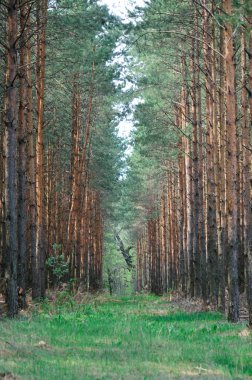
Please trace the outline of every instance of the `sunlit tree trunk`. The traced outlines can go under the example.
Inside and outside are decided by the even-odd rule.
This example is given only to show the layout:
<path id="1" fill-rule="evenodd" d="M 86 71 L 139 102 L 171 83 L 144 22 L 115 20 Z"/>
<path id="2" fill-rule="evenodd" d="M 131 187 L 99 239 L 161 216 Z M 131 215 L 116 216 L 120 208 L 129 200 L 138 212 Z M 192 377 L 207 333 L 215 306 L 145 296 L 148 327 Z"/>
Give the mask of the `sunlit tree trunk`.
<path id="1" fill-rule="evenodd" d="M 163 185 L 161 203 L 161 248 L 162 250 L 161 267 L 163 275 L 163 288 L 164 292 L 167 292 L 167 274 L 168 276 L 167 269 L 167 209 L 166 204 L 165 189 L 165 185 Z"/>
<path id="2" fill-rule="evenodd" d="M 36 194 L 37 214 L 36 245 L 36 260 L 37 272 L 39 280 L 38 288 L 33 292 L 35 297 L 45 297 L 45 263 L 46 255 L 45 232 L 45 193 L 44 170 L 44 107 L 45 85 L 45 70 L 46 48 L 46 32 L 47 16 L 48 0 L 43 0 L 41 1 L 37 1 L 37 49 L 36 74 L 37 96 L 37 124 L 36 147 Z"/>
<path id="3" fill-rule="evenodd" d="M 65 253 L 65 259 L 70 260 L 70 265 L 71 277 L 74 277 L 75 255 L 77 231 L 76 232 L 78 210 L 79 211 L 80 202 L 78 198 L 80 196 L 79 191 L 80 182 L 79 173 L 79 167 L 80 163 L 79 156 L 79 139 L 81 122 L 80 121 L 81 118 L 80 113 L 80 95 L 78 81 L 78 76 L 74 78 L 73 90 L 72 113 L 72 121 L 71 154 L 70 181 L 70 207 L 68 220 L 67 237 Z"/>
<path id="4" fill-rule="evenodd" d="M 193 238 L 192 234 L 193 228 L 193 209 L 192 186 L 192 161 L 191 154 L 190 141 L 186 140 L 186 155 L 185 159 L 186 165 L 185 169 L 186 187 L 186 196 L 187 218 L 187 256 L 188 264 L 189 272 L 188 270 L 189 278 L 189 284 L 190 294 L 193 298 L 194 294 L 194 277 L 193 254 Z"/>
<path id="5" fill-rule="evenodd" d="M 180 275 L 181 287 L 183 293 L 186 293 L 186 282 L 185 261 L 185 255 L 184 236 L 185 214 L 184 193 L 185 189 L 184 174 L 184 159 L 182 151 L 179 156 L 179 239 L 178 237 L 179 243 L 179 271 Z M 183 140 L 181 137 L 181 141 L 180 144 L 181 150 L 183 150 L 182 145 L 183 147 Z"/>
<path id="6" fill-rule="evenodd" d="M 27 252 L 27 261 L 31 260 L 32 282 L 32 297 L 36 298 L 37 294 L 37 290 L 39 287 L 38 269 L 36 257 L 36 169 L 35 171 L 36 160 L 34 144 L 33 108 L 33 92 L 32 71 L 31 50 L 32 44 L 30 36 L 31 34 L 31 26 L 30 13 L 28 13 L 26 21 L 27 34 L 28 38 L 26 44 L 26 54 L 27 76 L 27 133 L 26 154 L 27 158 L 26 162 L 27 166 L 27 182 L 26 186 L 27 192 Z"/>

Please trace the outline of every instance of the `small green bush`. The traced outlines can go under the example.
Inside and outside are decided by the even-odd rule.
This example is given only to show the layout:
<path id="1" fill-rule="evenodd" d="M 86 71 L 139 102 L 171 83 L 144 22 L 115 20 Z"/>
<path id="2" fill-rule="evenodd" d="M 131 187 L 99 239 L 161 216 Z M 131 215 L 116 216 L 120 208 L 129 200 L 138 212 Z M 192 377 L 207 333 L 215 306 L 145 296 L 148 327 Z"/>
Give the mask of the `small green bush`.
<path id="1" fill-rule="evenodd" d="M 52 256 L 50 258 L 49 257 L 46 263 L 49 273 L 53 279 L 53 282 L 57 284 L 55 285 L 59 285 L 59 284 L 62 280 L 69 272 L 69 263 L 66 262 L 63 255 Z"/>

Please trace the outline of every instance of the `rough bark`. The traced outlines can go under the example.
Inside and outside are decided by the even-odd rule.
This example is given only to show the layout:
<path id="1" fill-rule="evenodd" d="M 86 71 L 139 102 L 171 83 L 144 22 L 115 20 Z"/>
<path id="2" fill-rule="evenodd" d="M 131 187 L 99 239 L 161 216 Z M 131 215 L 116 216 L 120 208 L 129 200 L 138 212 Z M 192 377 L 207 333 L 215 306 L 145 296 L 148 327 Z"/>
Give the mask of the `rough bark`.
<path id="1" fill-rule="evenodd" d="M 33 90 L 32 73 L 31 50 L 31 40 L 29 37 L 26 43 L 26 54 L 27 76 L 27 115 L 27 142 L 26 147 L 27 163 L 27 182 L 26 186 L 27 192 L 27 252 L 27 259 L 31 261 L 32 283 L 32 297 L 36 299 L 36 291 L 39 287 L 38 280 L 39 282 L 36 255 L 36 172 L 35 167 L 36 161 L 34 143 L 33 107 Z M 31 35 L 31 27 L 30 14 L 29 14 L 26 21 L 27 35 Z"/>
<path id="2" fill-rule="evenodd" d="M 18 26 L 17 1 L 13 0 L 9 0 L 7 4 L 7 9 L 8 13 L 7 20 L 7 40 L 6 42 L 7 48 L 6 86 L 5 95 L 4 123 L 5 129 L 5 154 L 6 158 L 5 177 L 6 184 L 5 199 L 5 219 L 6 241 L 6 252 L 4 252 L 6 264 L 5 276 L 6 284 L 6 298 L 8 306 L 8 310 L 10 317 L 14 317 L 18 312 L 17 272 L 18 239 L 17 238 L 17 158 L 16 154 L 17 146 L 17 134 L 18 122 L 17 117 L 18 113 L 17 106 L 17 87 L 18 65 L 17 61 L 18 57 L 18 52 L 16 43 L 18 34 Z"/>
<path id="3" fill-rule="evenodd" d="M 237 322 L 239 318 L 239 297 L 238 274 L 238 241 L 237 210 L 237 165 L 236 122 L 236 110 L 235 87 L 235 69 L 234 58 L 233 35 L 233 31 L 231 21 L 227 20 L 225 23 L 225 54 L 226 76 L 226 117 L 227 139 L 227 204 L 228 226 L 229 280 L 229 320 L 233 322 Z M 223 0 L 223 10 L 229 17 L 232 16 L 232 0 Z"/>
<path id="4" fill-rule="evenodd" d="M 36 147 L 36 193 L 37 215 L 37 219 L 36 223 L 37 227 L 36 232 L 36 257 L 39 282 L 37 290 L 34 289 L 34 297 L 45 297 L 45 267 L 46 255 L 45 232 L 45 194 L 44 163 L 44 107 L 45 85 L 45 70 L 46 48 L 46 30 L 47 16 L 48 0 L 44 0 L 42 1 L 37 1 L 37 60 L 36 64 L 37 98 L 37 124 Z"/>
<path id="5" fill-rule="evenodd" d="M 252 189 L 251 166 L 251 158 L 248 151 L 246 151 L 246 159 L 245 164 L 248 170 L 250 169 L 248 177 L 246 177 L 247 191 L 247 199 L 248 205 L 245 209 L 247 213 L 245 217 L 246 223 L 245 229 L 247 229 L 247 241 L 245 240 L 247 244 L 247 294 L 249 313 L 249 324 L 252 328 L 252 203 L 251 199 Z M 245 130 L 248 134 L 250 129 L 251 132 L 252 124 L 252 14 L 249 17 L 249 23 L 248 27 L 250 28 L 248 48 L 248 74 L 249 72 L 248 81 L 249 109 L 250 110 L 249 117 L 249 129 Z M 251 135 L 249 135 L 247 141 L 247 142 L 251 148 Z"/>
<path id="6" fill-rule="evenodd" d="M 25 1 L 21 0 L 20 3 L 20 47 L 19 86 L 19 119 L 18 142 L 18 275 L 19 301 L 20 307 L 24 308 L 26 305 L 26 253 L 27 249 L 26 244 L 26 140 L 27 134 L 26 115 L 27 93 L 27 73 L 26 56 L 27 58 L 26 49 L 26 41 L 27 35 L 26 30 L 27 7 Z"/>

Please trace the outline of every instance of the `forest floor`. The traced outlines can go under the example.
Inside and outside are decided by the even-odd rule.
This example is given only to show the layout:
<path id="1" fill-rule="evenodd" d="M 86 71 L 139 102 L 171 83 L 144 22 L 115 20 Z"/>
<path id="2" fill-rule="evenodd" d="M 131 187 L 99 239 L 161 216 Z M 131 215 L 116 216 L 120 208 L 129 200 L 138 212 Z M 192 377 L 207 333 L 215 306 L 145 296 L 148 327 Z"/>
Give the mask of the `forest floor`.
<path id="1" fill-rule="evenodd" d="M 125 297 L 110 297 L 103 294 L 92 299 L 86 295 L 84 300 L 74 298 L 62 291 L 54 301 L 47 301 L 20 315 L 17 320 L 0 319 L 0 378 L 15 379 L 150 379 L 252 379 L 252 336 L 243 322 L 236 325 L 229 324 L 223 315 L 212 311 L 202 311 L 202 305 L 168 297 L 141 296 Z"/>

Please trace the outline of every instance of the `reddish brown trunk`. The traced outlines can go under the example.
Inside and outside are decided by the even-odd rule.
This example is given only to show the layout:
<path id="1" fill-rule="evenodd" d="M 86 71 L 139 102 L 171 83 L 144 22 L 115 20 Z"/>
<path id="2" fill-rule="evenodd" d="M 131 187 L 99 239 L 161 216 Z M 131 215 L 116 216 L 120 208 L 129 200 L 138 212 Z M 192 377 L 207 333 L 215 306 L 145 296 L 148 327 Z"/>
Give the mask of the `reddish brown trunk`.
<path id="1" fill-rule="evenodd" d="M 31 41 L 29 37 L 26 43 L 27 82 L 27 142 L 26 146 L 27 164 L 27 182 L 26 186 L 27 190 L 27 261 L 31 260 L 32 282 L 32 292 L 33 298 L 36 297 L 36 290 L 39 286 L 38 281 L 38 275 L 36 255 L 36 183 L 35 158 L 34 139 L 33 116 L 33 92 L 32 73 L 31 50 Z M 31 32 L 30 21 L 30 14 L 29 14 L 26 21 L 27 35 L 29 36 Z"/>
<path id="2" fill-rule="evenodd" d="M 37 125 L 36 148 L 36 195 L 37 213 L 36 246 L 36 259 L 37 275 L 39 279 L 38 288 L 33 290 L 33 297 L 45 297 L 45 264 L 46 256 L 45 233 L 45 205 L 44 201 L 45 195 L 44 168 L 44 107 L 45 85 L 45 70 L 46 48 L 46 30 L 47 16 L 48 0 L 44 0 L 42 1 L 37 1 L 37 55 L 36 70 L 37 78 L 36 76 L 37 86 Z"/>

